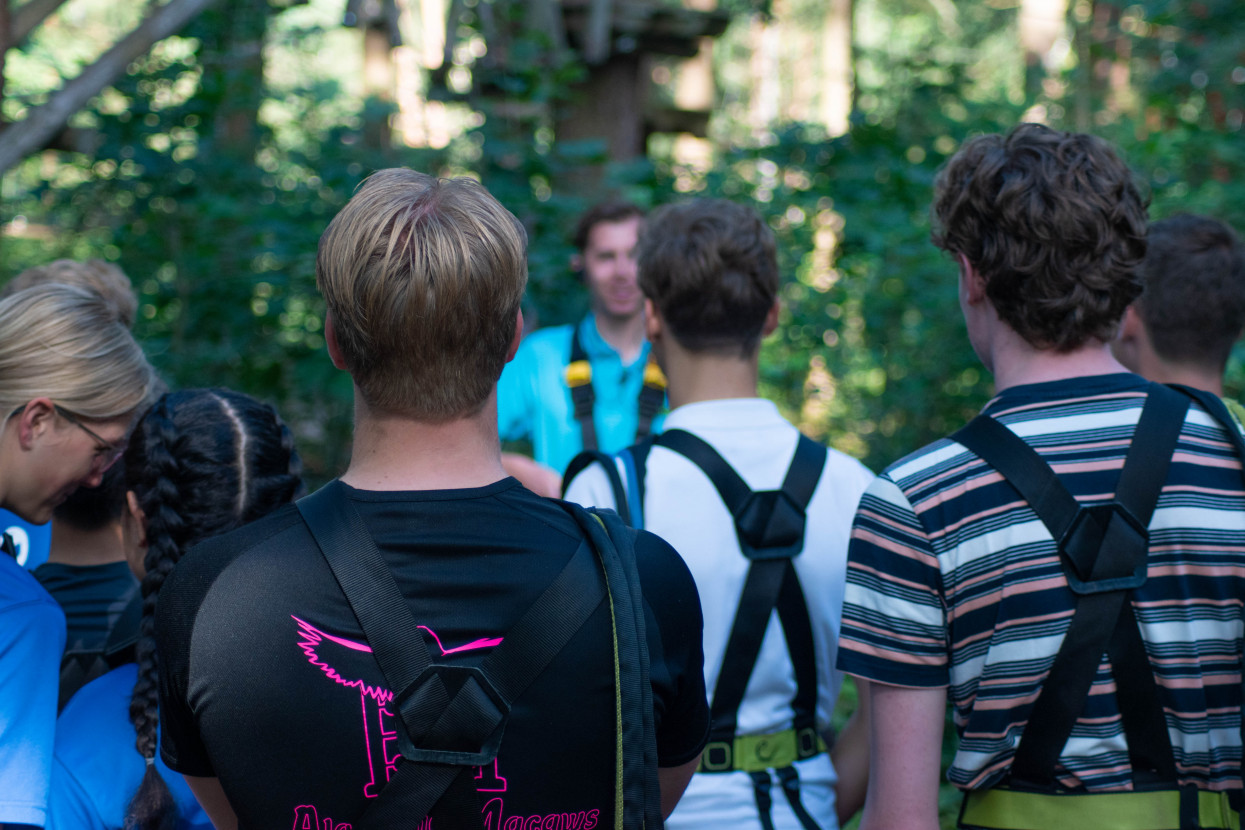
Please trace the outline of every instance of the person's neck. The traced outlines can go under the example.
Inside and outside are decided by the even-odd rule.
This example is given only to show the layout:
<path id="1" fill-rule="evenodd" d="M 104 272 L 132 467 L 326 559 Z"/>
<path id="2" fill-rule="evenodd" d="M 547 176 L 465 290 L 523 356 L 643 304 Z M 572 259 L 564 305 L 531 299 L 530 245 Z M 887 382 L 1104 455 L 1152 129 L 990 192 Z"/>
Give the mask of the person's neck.
<path id="1" fill-rule="evenodd" d="M 340 480 L 357 489 L 384 491 L 455 489 L 482 487 L 499 481 L 508 476 L 501 464 L 497 426 L 495 391 L 480 411 L 472 415 L 442 423 L 432 423 L 394 414 L 373 412 L 361 399 L 356 388 L 355 427 L 351 461 Z"/>
<path id="2" fill-rule="evenodd" d="M 668 394 L 671 410 L 687 404 L 707 401 L 758 397 L 758 358 L 755 354 L 750 358 L 706 352 L 690 352 L 675 344 L 667 342 L 664 346 L 662 364 L 668 380 Z"/>
<path id="3" fill-rule="evenodd" d="M 1009 338 L 999 338 L 1005 342 L 996 344 L 990 367 L 994 375 L 996 393 L 1015 386 L 1053 381 L 1079 377 L 1129 372 L 1126 368 L 1115 359 L 1106 343 L 1094 339 L 1079 348 L 1066 352 L 1034 348 L 1013 332 Z"/>
<path id="4" fill-rule="evenodd" d="M 59 519 L 53 518 L 48 562 L 83 567 L 104 565 L 126 560 L 122 541 L 120 521 L 111 522 L 102 528 L 90 531 L 78 529 Z"/>
<path id="5" fill-rule="evenodd" d="M 1177 363 L 1165 360 L 1152 353 L 1139 355 L 1142 359 L 1137 372 L 1153 382 L 1168 384 L 1178 384 L 1204 390 L 1223 397 L 1222 368 L 1209 368 L 1199 365 Z"/>
<path id="6" fill-rule="evenodd" d="M 594 318 L 597 330 L 601 337 L 620 357 L 624 365 L 629 365 L 638 357 L 645 341 L 645 333 L 644 316 L 642 312 L 629 317 L 610 316 L 594 310 Z"/>

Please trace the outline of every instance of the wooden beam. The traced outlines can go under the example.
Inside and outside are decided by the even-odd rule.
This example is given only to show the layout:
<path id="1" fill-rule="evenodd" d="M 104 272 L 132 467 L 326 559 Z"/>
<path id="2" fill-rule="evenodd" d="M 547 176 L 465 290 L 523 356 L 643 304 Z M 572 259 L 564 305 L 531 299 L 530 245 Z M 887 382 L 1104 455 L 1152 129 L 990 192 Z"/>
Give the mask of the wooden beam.
<path id="1" fill-rule="evenodd" d="M 174 34 L 217 0 L 170 0 L 156 8 L 134 29 L 76 77 L 66 83 L 43 104 L 28 111 L 24 119 L 0 132 L 0 173 L 9 169 L 26 156 L 39 150 L 66 125 L 70 117 L 126 71 L 130 63 L 148 51 L 155 43 Z"/>

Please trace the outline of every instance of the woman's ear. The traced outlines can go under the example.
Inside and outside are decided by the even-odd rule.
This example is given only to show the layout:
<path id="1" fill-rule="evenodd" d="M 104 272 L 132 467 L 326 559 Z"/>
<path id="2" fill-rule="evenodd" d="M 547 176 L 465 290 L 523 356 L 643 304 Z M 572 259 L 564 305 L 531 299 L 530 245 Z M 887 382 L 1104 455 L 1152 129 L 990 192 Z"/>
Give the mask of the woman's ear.
<path id="1" fill-rule="evenodd" d="M 22 449 L 31 449 L 37 436 L 47 429 L 51 427 L 55 414 L 54 403 L 48 398 L 40 397 L 32 400 L 23 407 L 14 417 L 17 423 L 18 437 Z"/>

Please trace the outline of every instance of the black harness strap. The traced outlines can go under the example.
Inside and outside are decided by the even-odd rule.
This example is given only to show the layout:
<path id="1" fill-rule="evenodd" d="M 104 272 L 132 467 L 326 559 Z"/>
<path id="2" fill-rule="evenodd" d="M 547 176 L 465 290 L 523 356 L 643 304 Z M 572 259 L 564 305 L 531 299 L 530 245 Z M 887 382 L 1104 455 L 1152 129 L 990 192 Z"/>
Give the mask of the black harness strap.
<path id="1" fill-rule="evenodd" d="M 741 550 L 751 562 L 722 661 L 712 699 L 710 740 L 703 764 L 704 771 L 730 771 L 733 767 L 732 756 L 739 709 L 755 666 L 771 614 L 777 609 L 794 669 L 797 688 L 792 704 L 799 759 L 819 754 L 816 728 L 817 676 L 811 624 L 805 600 L 792 559 L 803 550 L 805 513 L 827 459 L 827 449 L 801 435 L 781 490 L 754 492 L 710 445 L 690 433 L 675 428 L 658 436 L 653 443 L 684 455 L 706 474 L 734 518 Z"/>
<path id="2" fill-rule="evenodd" d="M 594 463 L 599 465 L 607 477 L 614 499 L 615 509 L 626 525 L 634 527 L 628 503 L 627 492 L 618 472 L 614 457 L 597 450 L 584 450 L 572 458 L 563 474 L 561 482 L 561 495 L 564 499 L 571 483 L 581 472 Z"/>
<path id="3" fill-rule="evenodd" d="M 593 416 L 595 395 L 592 383 L 590 362 L 580 340 L 577 324 L 572 330 L 570 357 L 566 378 L 571 394 L 574 417 L 580 426 L 583 449 L 590 451 L 598 449 L 598 444 Z"/>
<path id="4" fill-rule="evenodd" d="M 353 824 L 360 830 L 410 825 L 426 815 L 458 779 L 452 799 L 457 809 L 456 827 L 482 827 L 482 819 L 471 781 L 471 769 L 495 759 L 511 705 L 574 635 L 608 594 L 590 546 L 584 542 L 563 570 L 478 667 L 434 664 L 417 626 L 415 618 L 361 518 L 336 481 L 296 504 L 347 598 L 392 692 L 399 713 L 398 744 L 404 760 L 378 797 Z M 458 689 L 453 695 L 448 694 L 446 678 Z"/>
<path id="5" fill-rule="evenodd" d="M 572 330 L 569 360 L 565 378 L 571 394 L 574 418 L 580 425 L 582 446 L 585 451 L 596 451 L 599 446 L 593 418 L 595 395 L 592 383 L 592 371 L 591 364 L 580 338 L 578 324 Z M 637 427 L 635 440 L 639 442 L 650 435 L 654 419 L 665 401 L 666 378 L 651 355 L 644 368 L 643 381 L 637 400 Z"/>
<path id="6" fill-rule="evenodd" d="M 1061 562 L 1071 590 L 1078 596 L 1066 636 L 1034 705 L 1012 763 L 1010 782 L 1018 786 L 1054 789 L 1056 765 L 1084 704 L 1103 655 L 1107 655 L 1116 677 L 1117 695 L 1136 784 L 1177 783 L 1173 753 L 1154 677 L 1130 601 L 1131 591 L 1145 581 L 1148 552 L 1148 529 L 1184 420 L 1189 400 L 1158 385 L 1152 385 L 1122 469 L 1113 503 L 1082 508 L 1038 453 L 1006 427 L 988 416 L 980 415 L 952 437 L 997 470 L 1030 505 L 1058 543 Z"/>

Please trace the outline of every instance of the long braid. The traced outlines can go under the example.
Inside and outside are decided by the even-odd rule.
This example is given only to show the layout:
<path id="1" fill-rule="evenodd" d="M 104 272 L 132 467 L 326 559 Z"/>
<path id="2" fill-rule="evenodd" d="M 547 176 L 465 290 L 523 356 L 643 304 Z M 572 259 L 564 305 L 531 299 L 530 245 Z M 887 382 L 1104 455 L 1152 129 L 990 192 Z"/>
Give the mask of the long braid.
<path id="1" fill-rule="evenodd" d="M 177 430 L 169 412 L 168 396 L 159 401 L 145 417 L 141 435 L 143 464 L 128 475 L 140 479 L 136 491 L 147 520 L 148 547 L 144 559 L 145 575 L 142 582 L 143 607 L 137 646 L 138 678 L 132 693 L 129 714 L 136 733 L 136 749 L 148 763 L 144 778 L 129 806 L 126 822 L 126 830 L 172 830 L 176 822 L 176 806 L 168 787 L 154 766 L 158 717 L 157 706 L 158 672 L 154 639 L 154 612 L 160 587 L 180 556 L 180 539 L 184 536 L 185 522 L 175 508 L 180 502 L 177 484 Z"/>
<path id="2" fill-rule="evenodd" d="M 148 548 L 144 560 L 146 572 L 142 582 L 143 609 L 137 653 L 139 673 L 131 698 L 130 718 L 136 732 L 136 748 L 148 763 L 144 779 L 129 805 L 126 830 L 172 830 L 177 820 L 176 804 L 153 763 L 156 749 L 158 669 L 154 637 L 154 613 L 159 590 L 185 551 L 198 541 L 245 524 L 290 501 L 301 489 L 301 464 L 290 433 L 273 409 L 239 393 L 219 390 L 188 390 L 164 396 L 137 425 L 126 457 L 128 482 L 146 516 Z"/>

